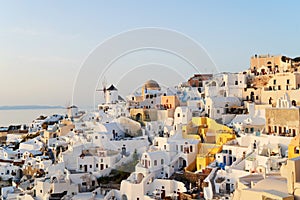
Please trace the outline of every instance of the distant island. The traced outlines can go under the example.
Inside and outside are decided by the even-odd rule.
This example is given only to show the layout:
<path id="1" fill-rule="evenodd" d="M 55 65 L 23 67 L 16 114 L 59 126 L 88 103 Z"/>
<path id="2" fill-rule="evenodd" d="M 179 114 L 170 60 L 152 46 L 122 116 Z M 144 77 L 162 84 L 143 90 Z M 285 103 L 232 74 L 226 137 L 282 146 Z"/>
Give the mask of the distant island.
<path id="1" fill-rule="evenodd" d="M 55 106 L 39 105 L 20 105 L 16 106 L 0 106 L 0 110 L 28 110 L 45 109 L 63 109 L 66 107 L 60 106 Z"/>

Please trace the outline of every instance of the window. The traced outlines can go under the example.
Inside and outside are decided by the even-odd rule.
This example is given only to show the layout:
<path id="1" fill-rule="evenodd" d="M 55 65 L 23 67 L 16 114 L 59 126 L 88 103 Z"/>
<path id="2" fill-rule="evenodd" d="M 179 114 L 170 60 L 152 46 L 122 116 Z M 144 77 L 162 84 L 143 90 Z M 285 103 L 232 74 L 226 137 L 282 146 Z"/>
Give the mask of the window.
<path id="1" fill-rule="evenodd" d="M 92 165 L 90 165 L 90 168 L 92 168 Z"/>
<path id="2" fill-rule="evenodd" d="M 235 85 L 238 85 L 238 81 L 235 81 Z"/>
<path id="3" fill-rule="evenodd" d="M 177 117 L 180 117 L 180 113 L 179 114 L 178 112 Z"/>
<path id="4" fill-rule="evenodd" d="M 273 82 L 274 85 L 276 85 L 276 79 L 274 79 Z"/>
<path id="5" fill-rule="evenodd" d="M 190 146 L 190 152 L 193 152 L 193 146 Z"/>
<path id="6" fill-rule="evenodd" d="M 294 152 L 295 154 L 299 154 L 299 147 L 295 147 Z"/>
<path id="7" fill-rule="evenodd" d="M 161 159 L 161 165 L 165 164 L 164 163 L 164 159 Z"/>
<path id="8" fill-rule="evenodd" d="M 220 110 L 217 110 L 218 115 L 220 112 Z"/>
<path id="9" fill-rule="evenodd" d="M 40 190 L 40 193 L 42 193 L 42 190 Z"/>
<path id="10" fill-rule="evenodd" d="M 95 139 L 98 139 L 98 136 L 95 136 Z"/>
<path id="11" fill-rule="evenodd" d="M 80 165 L 79 168 L 82 169 L 82 165 Z"/>
<path id="12" fill-rule="evenodd" d="M 281 90 L 281 86 L 279 84 L 278 89 L 279 90 Z"/>
<path id="13" fill-rule="evenodd" d="M 98 168 L 98 166 L 100 165 L 96 164 L 96 168 Z"/>
<path id="14" fill-rule="evenodd" d="M 154 160 L 154 166 L 157 166 L 157 160 Z"/>
<path id="15" fill-rule="evenodd" d="M 259 100 L 259 98 L 260 97 L 256 96 L 256 100 Z"/>
<path id="16" fill-rule="evenodd" d="M 106 168 L 108 168 L 108 165 L 106 165 Z"/>
<path id="17" fill-rule="evenodd" d="M 288 78 L 287 80 L 287 84 L 290 84 L 290 80 Z"/>

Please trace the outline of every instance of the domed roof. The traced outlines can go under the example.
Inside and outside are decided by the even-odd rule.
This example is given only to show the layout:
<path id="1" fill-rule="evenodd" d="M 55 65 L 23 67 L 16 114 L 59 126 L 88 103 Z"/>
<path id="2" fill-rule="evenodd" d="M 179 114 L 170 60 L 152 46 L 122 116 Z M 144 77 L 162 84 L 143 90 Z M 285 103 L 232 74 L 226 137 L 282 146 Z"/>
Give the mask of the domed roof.
<path id="1" fill-rule="evenodd" d="M 148 80 L 144 85 L 145 88 L 150 89 L 160 89 L 160 87 L 158 83 L 156 81 L 152 80 Z"/>

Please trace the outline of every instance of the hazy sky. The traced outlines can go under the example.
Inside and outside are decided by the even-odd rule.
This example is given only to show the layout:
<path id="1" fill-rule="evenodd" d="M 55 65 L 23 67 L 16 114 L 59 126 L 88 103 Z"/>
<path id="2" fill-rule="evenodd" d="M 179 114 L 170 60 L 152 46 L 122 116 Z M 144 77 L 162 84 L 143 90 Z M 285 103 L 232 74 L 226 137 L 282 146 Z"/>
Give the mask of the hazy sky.
<path id="1" fill-rule="evenodd" d="M 82 64 L 89 54 L 102 42 L 113 35 L 132 29 L 144 27 L 159 27 L 176 30 L 194 39 L 205 48 L 220 71 L 238 71 L 248 68 L 250 55 L 256 54 L 283 54 L 293 57 L 300 55 L 300 23 L 299 2 L 295 1 L 286 2 L 276 1 L 225 1 L 140 1 L 39 1 L 0 1 L 0 105 L 24 105 L 28 104 L 57 105 L 65 106 L 71 102 L 74 82 Z M 159 59 L 153 54 L 146 56 L 148 60 L 145 64 L 147 69 L 153 67 L 153 73 L 143 70 L 138 70 L 134 73 L 146 79 L 155 79 L 156 74 L 164 75 L 164 81 L 174 84 L 181 76 L 166 76 L 167 72 L 161 74 L 158 66 L 147 66 L 153 59 L 155 64 Z M 120 67 L 140 58 L 138 54 L 132 54 L 116 63 L 111 73 L 117 72 Z M 123 77 L 118 79 L 107 77 L 107 83 L 123 83 L 118 86 L 123 89 L 123 95 L 135 88 L 131 88 L 125 91 L 127 81 Z M 168 65 L 185 65 L 174 58 Z M 132 62 L 137 65 L 144 64 L 139 62 Z"/>

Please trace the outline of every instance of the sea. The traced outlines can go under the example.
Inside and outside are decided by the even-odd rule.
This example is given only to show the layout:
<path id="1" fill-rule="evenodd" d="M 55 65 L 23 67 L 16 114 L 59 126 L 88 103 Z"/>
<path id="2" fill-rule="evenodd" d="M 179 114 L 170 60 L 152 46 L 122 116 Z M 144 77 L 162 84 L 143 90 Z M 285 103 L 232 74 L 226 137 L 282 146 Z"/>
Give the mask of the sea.
<path id="1" fill-rule="evenodd" d="M 3 126 L 5 127 L 11 125 L 18 125 L 29 124 L 35 119 L 42 115 L 47 116 L 55 114 L 67 115 L 67 111 L 65 108 L 61 108 L 59 109 L 25 109 L 5 110 L 0 110 L 0 127 Z"/>

